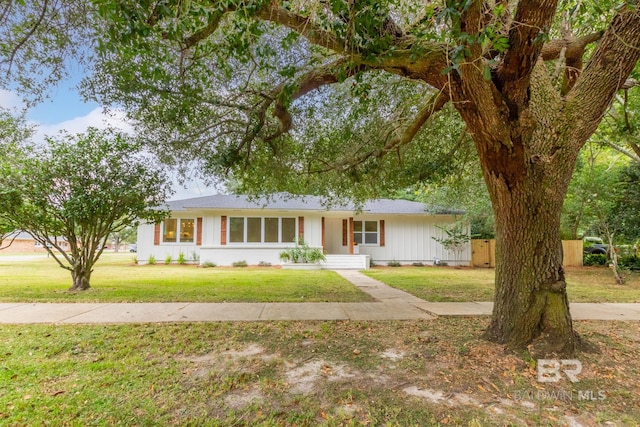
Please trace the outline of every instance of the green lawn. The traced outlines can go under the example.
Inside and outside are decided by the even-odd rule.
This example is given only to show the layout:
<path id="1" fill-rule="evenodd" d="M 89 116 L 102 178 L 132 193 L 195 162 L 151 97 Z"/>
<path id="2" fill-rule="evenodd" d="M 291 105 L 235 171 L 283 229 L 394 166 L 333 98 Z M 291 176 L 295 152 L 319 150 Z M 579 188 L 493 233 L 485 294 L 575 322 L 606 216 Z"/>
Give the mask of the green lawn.
<path id="1" fill-rule="evenodd" d="M 390 268 L 384 267 L 371 269 L 364 274 L 395 287 L 409 292 L 418 297 L 430 301 L 492 301 L 494 292 L 494 269 L 455 268 L 445 267 L 412 267 Z M 620 286 L 616 285 L 611 272 L 606 268 L 584 267 L 582 268 L 568 268 L 566 272 L 568 294 L 570 302 L 614 302 L 627 303 L 640 302 L 640 273 L 626 273 L 627 284 Z"/>
<path id="2" fill-rule="evenodd" d="M 538 384 L 535 363 L 530 356 L 506 352 L 503 347 L 480 339 L 488 318 L 441 318 L 429 321 L 341 322 L 233 322 L 121 325 L 3 325 L 0 329 L 0 425 L 13 426 L 274 426 L 325 427 L 352 426 L 524 426 L 599 425 L 634 426 L 640 418 L 640 365 L 637 358 L 638 322 L 574 322 L 581 336 L 601 348 L 602 353 L 580 353 L 582 368 L 579 383 Z M 605 392 L 605 400 L 578 399 L 578 392 Z M 571 392 L 574 399 L 554 398 L 552 394 L 564 396 Z"/>
<path id="3" fill-rule="evenodd" d="M 132 254 L 105 254 L 99 261 L 92 276 L 90 290 L 77 293 L 67 292 L 71 285 L 71 277 L 69 272 L 61 268 L 51 259 L 44 258 L 15 261 L 13 257 L 0 256 L 0 302 L 305 302 L 349 302 L 372 301 L 370 297 L 334 272 L 328 271 L 294 271 L 275 268 L 203 268 L 192 265 L 134 265 Z"/>

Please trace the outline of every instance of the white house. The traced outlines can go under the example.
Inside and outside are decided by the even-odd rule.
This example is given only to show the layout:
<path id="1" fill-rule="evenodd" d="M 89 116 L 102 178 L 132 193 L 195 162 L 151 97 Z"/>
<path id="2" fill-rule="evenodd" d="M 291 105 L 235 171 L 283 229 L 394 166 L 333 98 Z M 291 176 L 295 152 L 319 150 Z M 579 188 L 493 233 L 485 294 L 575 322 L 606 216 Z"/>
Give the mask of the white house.
<path id="1" fill-rule="evenodd" d="M 226 195 L 216 195 L 168 202 L 171 217 L 158 224 L 141 224 L 138 229 L 138 262 L 145 263 L 153 256 L 160 263 L 170 256 L 175 262 L 181 255 L 188 260 L 197 260 L 201 263 L 212 262 L 223 267 L 238 261 L 245 261 L 250 265 L 262 263 L 280 264 L 279 255 L 284 248 L 293 246 L 295 238 L 302 235 L 308 246 L 322 248 L 328 259 L 322 268 L 368 268 L 371 260 L 380 265 L 395 261 L 405 264 L 420 262 L 428 265 L 439 261 L 454 265 L 469 265 L 471 257 L 470 244 L 457 254 L 447 250 L 432 237 L 441 237 L 445 233 L 439 228 L 455 222 L 457 212 L 445 210 L 429 210 L 424 204 L 412 201 L 379 199 L 365 203 L 359 212 L 348 206 L 325 208 L 320 197 L 310 196 L 299 198 L 282 195 L 259 199 L 251 199 L 246 196 Z"/>

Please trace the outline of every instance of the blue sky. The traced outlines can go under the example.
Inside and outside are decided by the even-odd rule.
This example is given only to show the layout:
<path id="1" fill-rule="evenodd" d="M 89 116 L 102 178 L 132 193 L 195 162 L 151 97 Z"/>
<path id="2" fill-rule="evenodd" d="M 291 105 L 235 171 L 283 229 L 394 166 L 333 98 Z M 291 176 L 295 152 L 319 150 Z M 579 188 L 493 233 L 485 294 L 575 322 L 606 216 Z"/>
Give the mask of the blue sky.
<path id="1" fill-rule="evenodd" d="M 102 128 L 108 125 L 127 131 L 130 127 L 124 119 L 124 112 L 116 111 L 107 116 L 100 105 L 94 102 L 85 102 L 80 95 L 76 88 L 80 78 L 61 81 L 57 87 L 52 88 L 48 98 L 27 111 L 26 116 L 29 122 L 38 126 L 34 139 L 43 140 L 45 135 L 55 136 L 60 130 L 65 130 L 71 133 L 77 133 L 84 132 L 88 126 Z M 179 185 L 174 178 L 174 186 L 175 194 L 170 198 L 174 200 L 219 193 L 219 191 L 208 187 L 198 180 L 191 180 L 186 183 L 186 188 Z M 19 96 L 14 93 L 6 91 L 0 91 L 0 105 L 7 108 L 19 108 L 23 105 Z"/>

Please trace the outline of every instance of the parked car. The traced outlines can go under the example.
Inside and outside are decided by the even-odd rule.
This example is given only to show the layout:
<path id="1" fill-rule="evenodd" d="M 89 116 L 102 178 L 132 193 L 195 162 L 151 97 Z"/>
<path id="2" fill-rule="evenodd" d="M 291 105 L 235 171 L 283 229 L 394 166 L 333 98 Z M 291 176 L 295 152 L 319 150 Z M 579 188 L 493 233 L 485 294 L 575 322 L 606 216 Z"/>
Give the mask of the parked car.
<path id="1" fill-rule="evenodd" d="M 606 254 L 608 249 L 608 245 L 604 243 L 602 239 L 598 237 L 583 237 L 583 250 L 584 254 Z"/>
<path id="2" fill-rule="evenodd" d="M 137 245 L 135 242 L 134 244 L 130 244 L 129 247 L 129 252 L 133 252 L 131 253 L 137 252 Z"/>

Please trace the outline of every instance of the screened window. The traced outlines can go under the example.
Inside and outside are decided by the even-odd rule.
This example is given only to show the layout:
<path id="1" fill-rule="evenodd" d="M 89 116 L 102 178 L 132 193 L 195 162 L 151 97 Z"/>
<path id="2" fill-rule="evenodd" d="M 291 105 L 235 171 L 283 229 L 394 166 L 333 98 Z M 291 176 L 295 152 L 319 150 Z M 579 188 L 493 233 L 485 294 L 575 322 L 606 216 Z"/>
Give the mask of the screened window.
<path id="1" fill-rule="evenodd" d="M 279 242 L 278 237 L 279 222 L 279 218 L 264 218 L 265 224 L 265 230 L 264 241 L 267 243 L 275 243 Z"/>
<path id="2" fill-rule="evenodd" d="M 262 241 L 262 218 L 249 217 L 251 218 L 247 218 L 247 242 L 253 243 L 257 243 Z"/>
<path id="3" fill-rule="evenodd" d="M 354 221 L 354 241 L 359 244 L 378 244 L 379 240 L 378 235 L 378 221 Z"/>
<path id="4" fill-rule="evenodd" d="M 281 237 L 281 243 L 289 243 L 294 241 L 296 237 L 296 222 L 295 218 L 282 218 Z"/>
<path id="5" fill-rule="evenodd" d="M 267 217 L 230 217 L 229 221 L 229 242 L 234 243 L 288 243 L 293 242 L 296 234 L 296 218 Z"/>
<path id="6" fill-rule="evenodd" d="M 229 236 L 229 242 L 240 243 L 244 242 L 244 229 L 245 217 L 230 217 Z"/>

